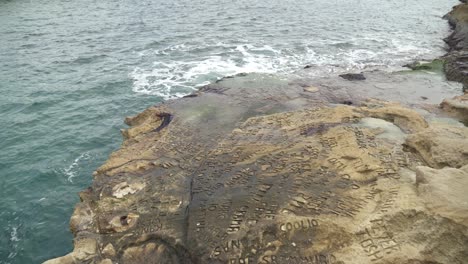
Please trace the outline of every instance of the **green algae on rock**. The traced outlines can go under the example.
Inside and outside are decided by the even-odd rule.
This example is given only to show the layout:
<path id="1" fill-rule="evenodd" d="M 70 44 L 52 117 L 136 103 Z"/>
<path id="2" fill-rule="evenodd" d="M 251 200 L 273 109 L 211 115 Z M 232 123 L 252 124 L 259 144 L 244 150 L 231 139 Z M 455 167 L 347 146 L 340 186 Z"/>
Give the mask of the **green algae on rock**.
<path id="1" fill-rule="evenodd" d="M 417 61 L 403 66 L 412 70 L 413 71 L 420 71 L 436 73 L 443 73 L 445 61 L 444 59 L 435 59 L 431 61 Z M 406 71 L 401 71 L 404 72 Z"/>

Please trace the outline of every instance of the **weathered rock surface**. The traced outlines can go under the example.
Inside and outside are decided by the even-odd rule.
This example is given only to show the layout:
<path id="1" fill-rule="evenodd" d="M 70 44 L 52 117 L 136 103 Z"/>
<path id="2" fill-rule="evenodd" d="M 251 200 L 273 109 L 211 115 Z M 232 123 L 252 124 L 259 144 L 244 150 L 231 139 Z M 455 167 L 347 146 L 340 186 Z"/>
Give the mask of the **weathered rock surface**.
<path id="1" fill-rule="evenodd" d="M 441 106 L 445 111 L 450 113 L 460 120 L 466 124 L 468 124 L 468 94 L 464 94 L 466 95 L 457 96 L 453 98 L 449 99 L 449 98 L 443 100 L 441 104 Z"/>
<path id="2" fill-rule="evenodd" d="M 204 88 L 194 96 L 173 101 L 149 108 L 140 114 L 125 121 L 131 126 L 124 132 L 124 143 L 95 174 L 92 186 L 80 194 L 82 201 L 76 208 L 71 221 L 71 228 L 75 235 L 75 250 L 68 255 L 45 263 L 231 263 L 312 263 L 317 264 L 336 263 L 468 263 L 468 210 L 466 190 L 468 178 L 468 128 L 441 122 L 434 114 L 416 108 L 374 99 L 366 100 L 361 89 L 328 80 L 290 82 L 263 75 L 249 75 L 226 79 Z M 399 83 L 380 96 L 388 98 L 404 97 L 405 86 Z M 404 79 L 419 83 L 418 76 Z M 360 85 L 365 90 L 370 83 Z"/>
<path id="3" fill-rule="evenodd" d="M 434 124 L 434 125 L 417 133 L 409 135 L 405 144 L 411 149 L 416 151 L 427 164 L 434 168 L 453 167 L 458 168 L 468 163 L 468 129 L 462 126 L 458 126 Z"/>
<path id="4" fill-rule="evenodd" d="M 435 169 L 428 167 L 417 167 L 417 182 L 419 195 L 423 198 L 428 209 L 440 215 L 454 220 L 461 223 L 468 223 L 468 194 L 467 190 L 468 182 L 468 164 L 459 169 L 451 168 Z"/>

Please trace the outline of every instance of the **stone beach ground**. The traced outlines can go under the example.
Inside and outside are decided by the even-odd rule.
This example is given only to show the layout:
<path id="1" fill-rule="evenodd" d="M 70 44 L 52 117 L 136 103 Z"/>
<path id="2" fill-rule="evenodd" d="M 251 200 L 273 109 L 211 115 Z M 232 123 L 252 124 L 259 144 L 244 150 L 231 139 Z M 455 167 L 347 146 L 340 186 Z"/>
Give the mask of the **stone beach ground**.
<path id="1" fill-rule="evenodd" d="M 125 120 L 130 127 L 123 131 L 124 142 L 95 173 L 92 186 L 80 193 L 81 201 L 76 207 L 69 226 L 75 236 L 73 253 L 44 262 L 48 264 L 83 263 L 195 263 L 312 263 L 316 264 L 381 263 L 435 264 L 468 263 L 468 126 L 468 95 L 463 95 L 460 84 L 445 81 L 437 66 L 440 62 L 425 65 L 411 65 L 413 70 L 391 73 L 377 71 L 343 77 L 285 79 L 265 74 L 245 74 L 224 78 L 187 97 L 162 103 Z M 468 85 L 468 4 L 462 3 L 446 15 L 455 32 L 445 40 L 451 49 L 443 59 L 447 78 Z"/>

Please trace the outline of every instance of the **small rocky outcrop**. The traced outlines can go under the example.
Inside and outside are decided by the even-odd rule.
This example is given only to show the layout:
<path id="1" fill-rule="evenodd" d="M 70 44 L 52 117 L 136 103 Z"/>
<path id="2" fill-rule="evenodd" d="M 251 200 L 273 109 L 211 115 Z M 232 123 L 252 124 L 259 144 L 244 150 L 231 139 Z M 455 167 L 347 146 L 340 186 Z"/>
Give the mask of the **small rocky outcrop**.
<path id="1" fill-rule="evenodd" d="M 365 99 L 356 91 L 337 93 L 340 89 L 319 84 L 324 82 L 285 82 L 272 76 L 248 75 L 225 79 L 202 89 L 197 96 L 171 101 L 152 107 L 125 121 L 131 126 L 123 131 L 124 143 L 95 174 L 92 186 L 80 194 L 82 202 L 77 205 L 70 224 L 75 236 L 75 250 L 66 256 L 47 261 L 47 264 L 82 263 L 112 264 L 145 263 L 181 264 L 214 263 L 328 263 L 468 263 L 468 208 L 465 188 L 468 183 L 468 128 L 442 122 L 435 115 L 417 108 L 375 99 Z M 355 102 L 351 105 L 339 103 L 345 101 Z M 390 89 L 398 94 L 403 90 Z"/>
<path id="2" fill-rule="evenodd" d="M 460 120 L 467 125 L 468 125 L 468 94 L 463 94 L 465 95 L 457 96 L 456 97 L 449 99 L 451 98 L 444 99 L 442 103 L 441 104 L 442 109 L 454 116 Z"/>
<path id="3" fill-rule="evenodd" d="M 461 82 L 464 86 L 464 91 L 466 91 L 468 87 L 468 4 L 462 1 L 463 3 L 454 7 L 452 11 L 448 13 L 445 17 L 453 29 L 453 31 L 451 35 L 444 40 L 448 44 L 449 52 L 445 57 L 446 61 L 445 68 L 446 75 L 448 80 Z"/>
<path id="4" fill-rule="evenodd" d="M 366 80 L 366 77 L 361 73 L 349 73 L 345 74 L 342 74 L 338 76 L 340 77 L 347 80 L 352 81 L 359 81 Z"/>
<path id="5" fill-rule="evenodd" d="M 415 61 L 411 63 L 402 66 L 408 68 L 414 71 L 423 71 L 438 72 L 442 72 L 445 62 L 443 59 L 435 59 L 431 61 Z"/>

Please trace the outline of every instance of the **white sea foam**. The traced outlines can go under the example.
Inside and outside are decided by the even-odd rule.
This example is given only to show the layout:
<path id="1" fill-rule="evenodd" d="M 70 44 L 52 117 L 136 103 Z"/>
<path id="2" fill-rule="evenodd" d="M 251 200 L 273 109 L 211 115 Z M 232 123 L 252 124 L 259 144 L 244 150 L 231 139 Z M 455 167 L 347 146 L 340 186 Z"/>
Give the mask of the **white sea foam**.
<path id="1" fill-rule="evenodd" d="M 63 173 L 67 176 L 67 180 L 72 183 L 73 183 L 73 177 L 74 179 L 77 175 L 80 161 L 87 160 L 91 157 L 90 156 L 88 152 L 85 152 L 81 154 L 81 155 L 74 159 L 74 160 L 67 168 L 63 169 Z"/>
<path id="2" fill-rule="evenodd" d="M 8 227 L 11 228 L 9 240 L 11 245 L 10 251 L 7 257 L 8 259 L 12 259 L 16 257 L 18 253 L 18 242 L 20 242 L 20 240 L 18 232 L 18 226 L 12 226 Z"/>
<path id="3" fill-rule="evenodd" d="M 21 241 L 20 240 L 18 236 L 18 228 L 16 227 L 12 227 L 12 231 L 10 233 L 10 241 L 15 242 Z"/>
<path id="4" fill-rule="evenodd" d="M 352 71 L 359 71 L 383 68 L 392 69 L 414 59 L 431 53 L 431 49 L 416 46 L 411 41 L 394 39 L 389 40 L 373 36 L 363 36 L 359 38 L 350 39 L 345 42 L 341 41 L 331 41 L 318 48 L 316 43 L 303 43 L 301 48 L 284 46 L 279 48 L 268 45 L 254 45 L 245 41 L 235 45 L 223 42 L 219 42 L 202 47 L 185 43 L 169 46 L 159 50 L 153 50 L 151 56 L 157 60 L 152 65 L 136 67 L 129 75 L 133 82 L 133 92 L 157 96 L 166 100 L 181 97 L 192 92 L 199 87 L 207 84 L 225 76 L 251 72 L 264 73 L 289 74 L 296 72 L 306 65 L 311 66 L 307 73 L 308 75 L 321 76 Z M 199 56 L 194 56 L 200 49 L 205 51 Z M 367 45 L 377 45 L 371 48 Z M 384 45 L 386 48 L 376 48 Z M 334 51 L 327 51 L 328 47 Z"/>
<path id="5" fill-rule="evenodd" d="M 265 73 L 276 73 L 280 68 L 282 60 L 276 56 L 271 55 L 282 53 L 267 45 L 259 47 L 255 47 L 251 45 L 238 45 L 237 47 L 228 50 L 226 56 L 217 55 L 207 56 L 199 60 L 163 62 L 161 61 L 154 62 L 151 68 L 147 69 L 140 67 L 136 67 L 130 75 L 133 80 L 133 91 L 135 92 L 159 96 L 167 100 L 183 96 L 193 91 L 198 87 L 205 85 L 219 78 L 240 73 L 260 72 Z M 269 52 L 268 56 L 260 52 Z"/>

